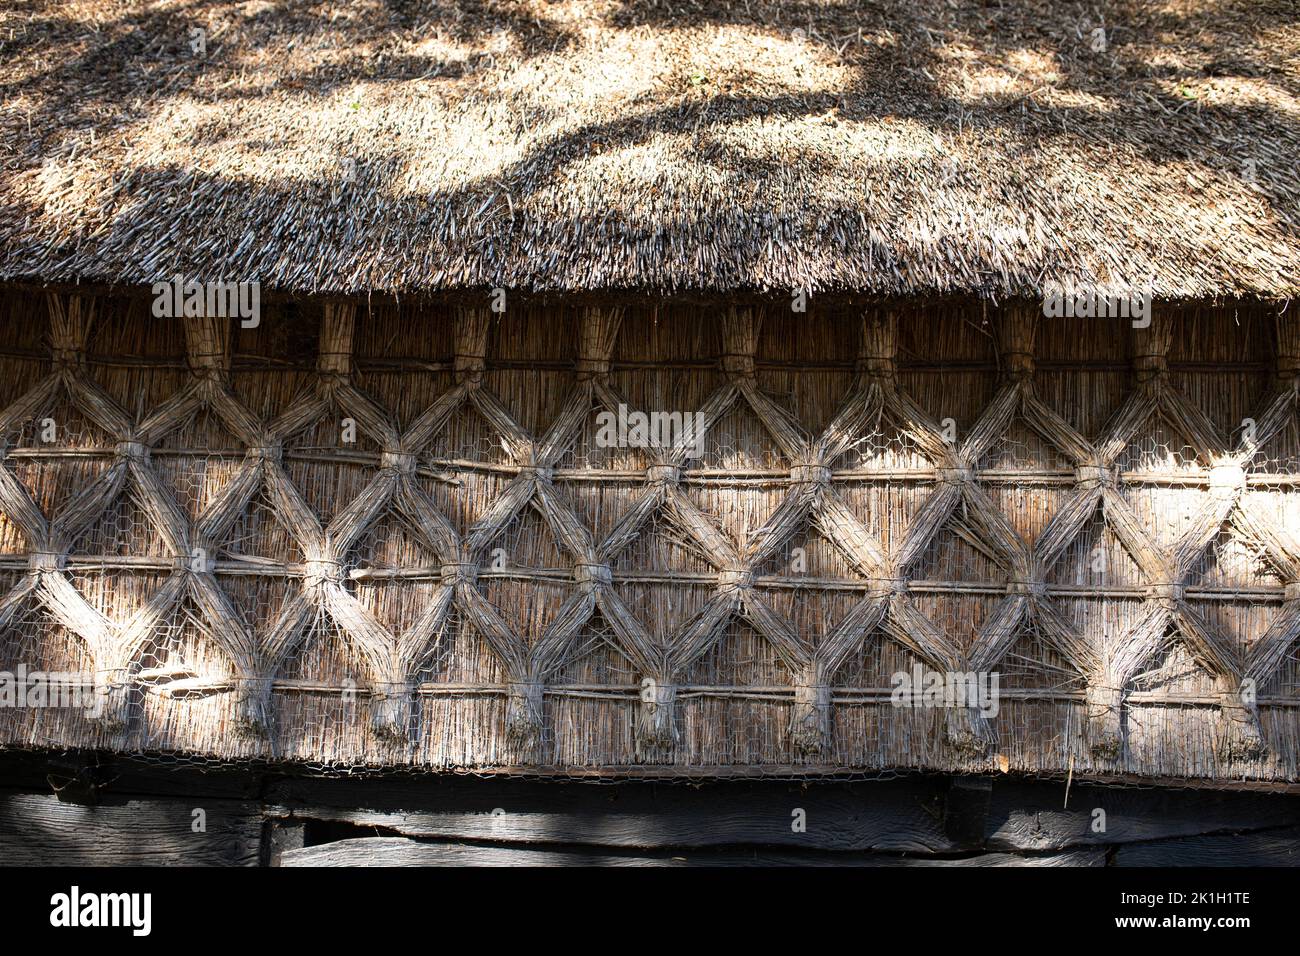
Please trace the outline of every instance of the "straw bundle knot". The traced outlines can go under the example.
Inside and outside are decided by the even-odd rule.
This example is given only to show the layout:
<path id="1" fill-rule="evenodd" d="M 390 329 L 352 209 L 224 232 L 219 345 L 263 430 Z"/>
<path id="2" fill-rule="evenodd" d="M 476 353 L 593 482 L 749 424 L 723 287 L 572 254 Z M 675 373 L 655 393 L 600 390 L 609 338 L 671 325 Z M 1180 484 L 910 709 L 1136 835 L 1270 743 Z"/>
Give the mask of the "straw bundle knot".
<path id="1" fill-rule="evenodd" d="M 179 553 L 172 556 L 172 570 L 179 573 L 211 573 L 215 568 L 215 558 L 204 548 L 201 554 L 191 554 Z"/>
<path id="2" fill-rule="evenodd" d="M 1085 692 L 1085 706 L 1087 722 L 1087 733 L 1090 752 L 1100 759 L 1117 760 L 1123 748 L 1123 737 L 1121 724 L 1123 703 L 1123 688 L 1103 683 L 1090 683 Z"/>
<path id="3" fill-rule="evenodd" d="M 579 347 L 577 363 L 578 381 L 584 382 L 606 378 L 610 370 L 610 361 L 624 313 L 622 307 L 589 307 L 583 310 L 579 332 Z"/>
<path id="4" fill-rule="evenodd" d="M 477 388 L 481 383 L 485 367 L 484 356 L 464 355 L 459 354 L 454 357 L 453 364 L 454 370 L 457 380 L 472 388 Z"/>
<path id="5" fill-rule="evenodd" d="M 996 324 L 996 328 L 1003 380 L 1012 383 L 1023 383 L 1031 380 L 1035 370 L 1034 349 L 1035 330 L 1040 317 L 1036 310 L 1010 305 L 1000 316 Z"/>
<path id="6" fill-rule="evenodd" d="M 730 379 L 748 379 L 754 377 L 755 367 L 754 356 L 750 354 L 723 354 L 720 360 L 721 367 Z"/>
<path id="7" fill-rule="evenodd" d="M 1295 388 L 1300 377 L 1300 317 L 1293 311 L 1276 316 L 1276 375 L 1281 386 Z"/>
<path id="8" fill-rule="evenodd" d="M 1166 609 L 1175 609 L 1184 598 L 1185 588 L 1176 582 L 1157 582 L 1148 585 L 1144 590 L 1145 595 L 1148 599 L 1156 602 Z"/>
<path id="9" fill-rule="evenodd" d="M 677 686 L 667 681 L 648 678 L 642 681 L 640 703 L 636 726 L 637 741 L 642 750 L 651 754 L 664 754 L 676 746 L 678 739 L 675 716 L 677 693 Z"/>
<path id="10" fill-rule="evenodd" d="M 719 572 L 718 577 L 719 590 L 723 592 L 739 591 L 751 588 L 753 584 L 753 572 L 746 568 L 726 568 Z"/>
<path id="11" fill-rule="evenodd" d="M 1241 464 L 1235 461 L 1225 461 L 1217 463 L 1210 469 L 1209 478 L 1210 489 L 1215 498 L 1221 500 L 1232 500 L 1238 497 L 1246 490 L 1246 476 L 1245 471 Z"/>
<path id="12" fill-rule="evenodd" d="M 445 583 L 452 586 L 467 585 L 474 585 L 478 579 L 479 568 L 477 564 L 470 562 L 449 562 L 441 564 L 440 569 L 441 580 Z"/>
<path id="13" fill-rule="evenodd" d="M 681 481 L 681 468 L 675 465 L 667 464 L 656 464 L 648 467 L 646 471 L 646 481 L 652 485 L 676 486 Z"/>
<path id="14" fill-rule="evenodd" d="M 103 731 L 113 736 L 121 735 L 127 727 L 130 702 L 131 684 L 120 676 L 120 671 L 115 671 L 108 675 L 102 675 L 97 679 L 95 693 L 100 696 L 98 716 L 93 718 Z"/>
<path id="15" fill-rule="evenodd" d="M 577 563 L 574 569 L 574 578 L 579 585 L 591 587 L 607 586 L 612 583 L 612 572 L 610 566 L 606 564 L 588 563 Z"/>
<path id="16" fill-rule="evenodd" d="M 1031 579 L 1011 579 L 1007 585 L 1007 595 L 1022 596 L 1041 599 L 1047 596 L 1047 586 L 1045 581 L 1039 578 Z"/>
<path id="17" fill-rule="evenodd" d="M 49 551 L 35 551 L 29 555 L 29 568 L 35 572 L 54 572 L 61 571 L 66 565 L 66 555 L 62 553 Z"/>
<path id="18" fill-rule="evenodd" d="M 1168 374 L 1167 358 L 1162 354 L 1142 354 L 1134 357 L 1133 366 L 1138 382 L 1145 384 L 1164 377 Z"/>
<path id="19" fill-rule="evenodd" d="M 1115 486 L 1115 477 L 1111 469 L 1097 464 L 1086 464 L 1077 466 L 1075 474 L 1075 481 L 1080 489 L 1090 491 L 1099 488 Z"/>
<path id="20" fill-rule="evenodd" d="M 303 563 L 303 574 L 304 586 L 309 589 L 314 589 L 330 584 L 342 584 L 342 570 L 339 560 L 327 558 L 312 558 Z"/>
<path id="21" fill-rule="evenodd" d="M 1138 385 L 1149 386 L 1165 380 L 1168 375 L 1167 357 L 1172 339 L 1172 324 L 1168 322 L 1154 323 L 1138 337 L 1136 343 L 1138 351 L 1134 354 L 1132 365 Z"/>
<path id="22" fill-rule="evenodd" d="M 235 719 L 234 726 L 236 734 L 245 738 L 265 740 L 271 736 L 271 680 L 267 678 L 246 677 L 238 681 L 235 692 Z"/>
<path id="23" fill-rule="evenodd" d="M 824 757 L 829 754 L 831 742 L 830 724 L 831 706 L 831 688 L 820 673 L 803 673 L 796 684 L 790 731 L 791 739 L 796 751 L 807 757 Z"/>
<path id="24" fill-rule="evenodd" d="M 383 451 L 381 455 L 380 465 L 381 469 L 392 471 L 402 475 L 412 475 L 416 470 L 418 459 L 416 455 L 404 452 L 395 452 Z"/>
<path id="25" fill-rule="evenodd" d="M 476 387 L 481 384 L 485 367 L 486 346 L 491 313 L 484 309 L 465 308 L 457 310 L 456 341 L 453 367 L 457 382 Z"/>
<path id="26" fill-rule="evenodd" d="M 529 478 L 538 483 L 550 483 L 553 476 L 553 469 L 549 466 L 534 464 L 530 464 L 519 467 L 519 477 Z"/>
<path id="27" fill-rule="evenodd" d="M 830 468 L 819 463 L 800 463 L 792 466 L 790 473 L 791 482 L 797 484 L 810 484 L 820 486 L 829 484 L 831 479 L 831 472 Z"/>
<path id="28" fill-rule="evenodd" d="M 864 316 L 858 357 L 856 364 L 857 371 L 870 377 L 883 384 L 892 383 L 896 373 L 897 337 L 897 317 L 891 312 L 885 314 L 874 312 Z"/>
<path id="29" fill-rule="evenodd" d="M 80 350 L 69 348 L 54 348 L 52 352 L 52 363 L 55 369 L 66 372 L 79 372 L 84 366 L 84 355 Z"/>
<path id="30" fill-rule="evenodd" d="M 904 597 L 908 592 L 908 578 L 897 575 L 891 576 L 882 576 L 874 578 L 869 582 L 869 596 L 874 600 L 880 600 L 895 596 Z"/>
<path id="31" fill-rule="evenodd" d="M 1012 352 L 1003 355 L 1003 375 L 1005 379 L 1017 383 L 1031 381 L 1035 372 L 1035 365 L 1032 353 L 1022 352 Z"/>
<path id="32" fill-rule="evenodd" d="M 1254 760 L 1264 755 L 1267 749 L 1261 736 L 1256 708 L 1253 703 L 1248 701 L 1239 690 L 1222 692 L 1219 697 L 1221 716 L 1219 726 L 1218 753 L 1224 761 Z"/>
<path id="33" fill-rule="evenodd" d="M 115 454 L 119 459 L 140 463 L 147 463 L 150 458 L 150 450 L 148 446 L 138 441 L 130 440 L 116 442 L 115 449 Z"/>
<path id="34" fill-rule="evenodd" d="M 389 746 L 399 746 L 408 744 L 410 739 L 410 723 L 411 713 L 410 704 L 414 691 L 414 683 L 407 681 L 376 683 L 370 687 L 371 729 L 379 740 Z"/>
<path id="35" fill-rule="evenodd" d="M 997 741 L 988 721 L 976 709 L 969 707 L 954 707 L 945 711 L 944 725 L 944 737 L 947 743 L 966 759 L 978 759 L 985 756 Z"/>
<path id="36" fill-rule="evenodd" d="M 955 467 L 944 467 L 936 469 L 936 477 L 940 483 L 957 486 L 973 484 L 974 480 L 974 470 L 968 466 L 957 466 Z"/>
<path id="37" fill-rule="evenodd" d="M 578 382 L 584 382 L 607 378 L 611 367 L 611 362 L 605 358 L 578 358 L 575 364 Z"/>
<path id="38" fill-rule="evenodd" d="M 274 463 L 281 462 L 283 455 L 282 445 L 277 444 L 259 445 L 248 447 L 245 453 L 246 459 L 257 462 Z"/>
<path id="39" fill-rule="evenodd" d="M 523 751 L 531 751 L 540 740 L 543 717 L 543 685 L 540 681 L 529 679 L 509 682 L 507 686 L 507 701 L 506 732 L 509 743 Z"/>

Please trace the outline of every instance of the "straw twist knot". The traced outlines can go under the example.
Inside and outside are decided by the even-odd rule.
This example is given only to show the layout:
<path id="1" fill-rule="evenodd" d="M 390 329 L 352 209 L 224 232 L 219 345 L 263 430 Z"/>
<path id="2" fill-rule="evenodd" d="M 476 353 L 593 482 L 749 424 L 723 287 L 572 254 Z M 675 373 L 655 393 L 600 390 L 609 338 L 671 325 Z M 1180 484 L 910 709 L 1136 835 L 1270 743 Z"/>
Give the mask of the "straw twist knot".
<path id="1" fill-rule="evenodd" d="M 610 568 L 607 564 L 580 563 L 575 566 L 574 573 L 575 580 L 579 585 L 594 586 L 605 586 L 612 583 L 612 573 Z"/>
<path id="2" fill-rule="evenodd" d="M 416 455 L 403 452 L 392 452 L 386 451 L 381 454 L 380 467 L 386 470 L 391 470 L 403 475 L 410 475 L 415 472 L 418 459 Z"/>
<path id="3" fill-rule="evenodd" d="M 39 572 L 50 572 L 62 570 L 66 564 L 66 557 L 60 553 L 45 551 L 31 552 L 29 559 L 29 566 L 31 570 Z"/>
<path id="4" fill-rule="evenodd" d="M 680 482 L 681 476 L 681 468 L 674 465 L 653 465 L 647 468 L 646 475 L 647 481 L 652 484 L 662 484 L 674 486 Z"/>
<path id="5" fill-rule="evenodd" d="M 826 466 L 815 463 L 803 463 L 792 466 L 790 473 L 791 482 L 805 484 L 825 485 L 830 482 L 831 470 Z"/>
<path id="6" fill-rule="evenodd" d="M 477 384 L 481 382 L 485 366 L 485 358 L 483 354 L 465 353 L 458 353 L 454 357 L 453 366 L 457 381 Z"/>
<path id="7" fill-rule="evenodd" d="M 1245 491 L 1246 479 L 1245 471 L 1239 463 L 1233 462 L 1225 462 L 1214 465 L 1211 469 L 1209 477 L 1211 491 L 1215 498 L 1222 500 L 1233 500 Z"/>
<path id="8" fill-rule="evenodd" d="M 477 580 L 479 569 L 476 564 L 465 562 L 445 563 L 441 565 L 440 570 L 441 578 L 444 583 L 454 586 L 464 584 L 473 585 Z"/>
<path id="9" fill-rule="evenodd" d="M 579 358 L 576 363 L 577 381 L 584 382 L 607 377 L 610 371 L 611 364 L 608 359 L 594 358 Z"/>
<path id="10" fill-rule="evenodd" d="M 862 356 L 857 359 L 856 370 L 861 374 L 865 374 L 875 379 L 882 380 L 891 380 L 895 377 L 896 371 L 894 359 L 890 356 Z"/>
<path id="11" fill-rule="evenodd" d="M 1090 490 L 1100 487 L 1109 487 L 1114 485 L 1115 481 L 1114 476 L 1110 469 L 1099 465 L 1082 465 L 1076 468 L 1076 482 L 1081 489 Z"/>
<path id="12" fill-rule="evenodd" d="M 172 558 L 173 570 L 180 572 L 188 572 L 193 571 L 201 573 L 211 573 L 215 566 L 215 561 L 204 548 L 202 555 L 175 554 Z"/>
<path id="13" fill-rule="evenodd" d="M 907 593 L 908 589 L 906 578 L 897 577 L 881 577 L 872 579 L 869 592 L 872 597 L 877 599 L 897 595 L 903 595 Z"/>
<path id="14" fill-rule="evenodd" d="M 551 468 L 547 466 L 535 465 L 527 465 L 519 468 L 519 477 L 529 477 L 538 482 L 550 482 L 552 478 L 553 472 Z"/>
<path id="15" fill-rule="evenodd" d="M 1017 579 L 1007 582 L 1007 594 L 1013 596 L 1041 597 L 1046 595 L 1046 584 L 1043 580 L 1021 579 Z"/>
<path id="16" fill-rule="evenodd" d="M 266 446 L 253 446 L 248 448 L 246 452 L 246 457 L 252 460 L 273 463 L 278 463 L 282 458 L 282 447 L 278 445 L 268 445 Z"/>
<path id="17" fill-rule="evenodd" d="M 1167 375 L 1168 371 L 1166 356 L 1162 354 L 1145 354 L 1133 356 L 1133 367 L 1138 381 L 1144 383 Z"/>
<path id="18" fill-rule="evenodd" d="M 76 370 L 81 368 L 83 361 L 82 353 L 77 349 L 62 347 L 57 347 L 52 350 L 52 363 L 56 369 L 71 370 Z"/>
<path id="19" fill-rule="evenodd" d="M 747 589 L 753 586 L 753 574 L 749 569 L 730 568 L 719 572 L 718 581 L 720 589 L 724 591 Z"/>
<path id="20" fill-rule="evenodd" d="M 147 445 L 136 441 L 118 441 L 115 446 L 115 453 L 119 458 L 136 462 L 148 462 L 150 451 Z"/>
<path id="21" fill-rule="evenodd" d="M 304 583 L 308 588 L 317 587 L 327 584 L 339 584 L 342 580 L 341 568 L 338 561 L 330 559 L 311 559 L 304 562 Z"/>
<path id="22" fill-rule="evenodd" d="M 1007 378 L 1013 381 L 1025 381 L 1033 377 L 1035 369 L 1033 352 L 1023 351 L 1011 351 L 1003 354 L 1004 368 L 1004 373 Z"/>
<path id="23" fill-rule="evenodd" d="M 748 378 L 753 376 L 755 371 L 755 364 L 753 355 L 747 354 L 723 354 L 721 358 L 721 367 L 726 374 L 731 377 L 737 377 Z"/>
<path id="24" fill-rule="evenodd" d="M 1148 599 L 1155 600 L 1168 607 L 1184 598 L 1184 587 L 1176 583 L 1166 582 L 1159 582 L 1146 586 L 1145 593 Z"/>

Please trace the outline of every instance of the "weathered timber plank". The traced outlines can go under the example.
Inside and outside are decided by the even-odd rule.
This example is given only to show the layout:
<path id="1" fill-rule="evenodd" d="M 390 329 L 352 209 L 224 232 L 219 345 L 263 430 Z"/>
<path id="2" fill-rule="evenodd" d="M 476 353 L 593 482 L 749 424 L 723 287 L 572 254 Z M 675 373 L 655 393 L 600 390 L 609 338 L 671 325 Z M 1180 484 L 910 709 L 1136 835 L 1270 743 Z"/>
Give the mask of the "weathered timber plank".
<path id="1" fill-rule="evenodd" d="M 1242 867 L 1249 866 L 1300 866 L 1300 826 L 1252 833 L 1179 838 L 1120 846 L 1114 857 L 1114 865 L 1125 867 L 1160 866 Z"/>
<path id="2" fill-rule="evenodd" d="M 983 844 L 992 792 L 992 779 L 985 777 L 954 777 L 945 798 L 944 831 L 956 846 L 977 847 Z"/>
<path id="3" fill-rule="evenodd" d="M 1104 866 L 1104 853 L 1099 850 L 1078 850 L 1044 856 L 1023 857 L 1009 854 L 989 854 L 952 860 L 867 853 L 745 849 L 646 852 L 626 854 L 603 853 L 589 849 L 540 849 L 509 846 L 425 842 L 398 837 L 377 837 L 346 840 L 285 852 L 280 859 L 283 866 L 605 866 L 863 866 L 900 867 L 933 866 L 979 867 L 1004 866 Z"/>
<path id="4" fill-rule="evenodd" d="M 305 825 L 294 821 L 279 819 L 267 820 L 264 833 L 265 864 L 272 867 L 281 867 L 283 854 L 288 851 L 303 848 L 305 841 Z"/>
<path id="5" fill-rule="evenodd" d="M 824 784 L 806 789 L 784 783 L 720 785 L 702 788 L 643 784 L 602 785 L 459 779 L 436 782 L 283 780 L 268 787 L 268 815 L 366 825 L 409 836 L 516 843 L 574 843 L 612 847 L 696 847 L 749 844 L 831 850 L 879 850 L 935 853 L 958 848 L 943 830 L 943 790 L 941 781 L 892 781 L 858 785 Z M 805 830 L 794 827 L 800 809 Z"/>
<path id="6" fill-rule="evenodd" d="M 987 847 L 997 850 L 1049 850 L 1075 846 L 1135 843 L 1172 837 L 1205 835 L 1228 831 L 1244 831 L 1300 825 L 1300 799 L 1283 795 L 1074 786 L 1070 790 L 1068 807 L 1064 806 L 1065 785 L 1012 781 L 1000 782 L 994 787 L 987 834 Z M 1093 817 L 1096 809 L 1104 810 L 1104 817 Z M 1094 830 L 1094 824 L 1104 823 L 1104 830 Z"/>
<path id="7" fill-rule="evenodd" d="M 198 801 L 115 799 L 91 807 L 62 803 L 53 795 L 0 791 L 0 866 L 50 865 L 55 866 L 185 865 L 253 866 L 258 864 L 262 822 L 257 806 L 249 803 L 208 799 Z M 196 807 L 205 810 L 206 832 L 193 832 Z"/>

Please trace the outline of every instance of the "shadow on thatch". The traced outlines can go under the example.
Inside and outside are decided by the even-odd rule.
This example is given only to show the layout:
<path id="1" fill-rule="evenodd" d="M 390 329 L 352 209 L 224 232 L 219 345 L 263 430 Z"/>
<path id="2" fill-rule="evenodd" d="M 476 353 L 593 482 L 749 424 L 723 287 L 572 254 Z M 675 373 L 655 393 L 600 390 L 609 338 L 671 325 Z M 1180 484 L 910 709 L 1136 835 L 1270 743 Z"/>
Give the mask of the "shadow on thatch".
<path id="1" fill-rule="evenodd" d="M 1164 295 L 1295 294 L 1298 252 L 1296 12 L 1291 5 L 1205 4 L 1192 13 L 1123 8 L 1093 14 L 1072 5 L 1022 4 L 955 11 L 945 6 L 778 3 L 682 10 L 640 3 L 390 3 L 337 9 L 252 1 L 72 17 L 63 5 L 37 3 L 4 43 L 0 87 L 11 107 L 1 128 L 18 161 L 0 180 L 5 276 L 146 281 L 177 268 L 208 275 L 245 275 L 305 291 L 500 285 L 554 288 L 792 286 L 896 292 L 930 289 L 1032 295 L 1046 278 L 1154 282 Z M 208 30 L 203 59 L 188 48 L 193 26 Z M 1093 50 L 1089 30 L 1104 29 L 1106 50 Z"/>

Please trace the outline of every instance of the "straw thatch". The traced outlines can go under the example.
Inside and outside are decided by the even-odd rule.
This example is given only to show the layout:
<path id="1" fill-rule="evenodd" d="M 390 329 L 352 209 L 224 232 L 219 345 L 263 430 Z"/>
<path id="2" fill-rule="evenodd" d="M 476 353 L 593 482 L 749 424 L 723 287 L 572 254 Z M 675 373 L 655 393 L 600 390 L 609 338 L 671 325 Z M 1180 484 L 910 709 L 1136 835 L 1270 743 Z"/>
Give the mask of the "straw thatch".
<path id="1" fill-rule="evenodd" d="M 1144 3 L 754 2 L 738 3 L 513 0 L 425 3 L 226 2 L 137 4 L 19 0 L 0 9 L 0 277 L 147 283 L 181 273 L 201 279 L 254 280 L 289 291 L 352 293 L 482 287 L 566 289 L 792 289 L 1037 295 L 1045 282 L 1079 281 L 1146 287 L 1163 297 L 1295 296 L 1300 289 L 1300 26 L 1290 0 Z"/>
<path id="2" fill-rule="evenodd" d="M 458 305 L 272 304 L 256 330 L 226 319 L 152 319 L 148 299 L 7 293 L 1 360 L 0 665 L 96 676 L 102 710 L 0 708 L 0 742 L 20 746 L 81 746 L 318 763 L 601 773 L 819 773 L 908 768 L 1295 780 L 1300 776 L 1300 493 L 1300 325 L 1292 309 L 1167 307 L 1148 330 L 1108 319 L 1041 320 L 1036 304 L 888 304 L 866 311 L 733 307 L 713 316 L 685 303 L 536 306 L 497 317 Z M 1000 710 L 894 707 L 893 676 L 914 670 L 1000 673 Z M 597 440 L 597 414 L 621 406 L 701 412 L 666 448 L 607 447 Z"/>

